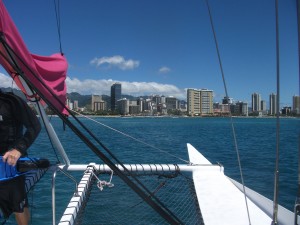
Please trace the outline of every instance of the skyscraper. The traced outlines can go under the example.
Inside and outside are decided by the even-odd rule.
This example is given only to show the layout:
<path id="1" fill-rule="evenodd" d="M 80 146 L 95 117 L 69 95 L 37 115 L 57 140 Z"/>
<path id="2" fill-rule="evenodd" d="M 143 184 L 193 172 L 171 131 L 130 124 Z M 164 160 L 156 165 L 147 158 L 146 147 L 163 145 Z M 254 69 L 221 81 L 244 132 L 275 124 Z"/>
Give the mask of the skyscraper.
<path id="1" fill-rule="evenodd" d="M 204 114 L 212 114 L 213 112 L 213 91 L 211 90 L 205 89 L 201 89 L 201 113 Z"/>
<path id="2" fill-rule="evenodd" d="M 200 107 L 200 90 L 194 89 L 188 89 L 187 92 L 187 110 L 188 114 L 192 116 L 196 115 L 200 115 L 201 114 Z"/>
<path id="3" fill-rule="evenodd" d="M 117 109 L 117 101 L 121 99 L 121 85 L 120 83 L 116 83 L 111 86 L 111 110 L 114 111 Z"/>
<path id="4" fill-rule="evenodd" d="M 105 110 L 105 102 L 103 101 L 101 96 L 99 95 L 92 95 L 91 107 L 92 111 L 96 111 Z"/>
<path id="5" fill-rule="evenodd" d="M 273 93 L 271 95 L 270 93 L 269 100 L 269 110 L 270 110 L 269 114 L 271 115 L 275 115 L 277 111 L 277 95 Z"/>
<path id="6" fill-rule="evenodd" d="M 252 96 L 252 110 L 253 112 L 257 112 L 261 111 L 261 95 L 257 93 L 253 93 Z"/>
<path id="7" fill-rule="evenodd" d="M 265 100 L 261 100 L 260 104 L 261 106 L 260 110 L 261 108 L 261 112 L 262 111 L 266 112 L 267 111 L 266 102 Z"/>
<path id="8" fill-rule="evenodd" d="M 300 96 L 298 96 L 294 95 L 293 98 L 293 112 L 297 114 L 300 114 Z"/>
<path id="9" fill-rule="evenodd" d="M 187 110 L 188 114 L 193 116 L 195 115 L 208 114 L 212 114 L 213 112 L 213 92 L 212 90 L 202 89 L 201 90 L 195 89 L 188 89 L 187 92 Z"/>

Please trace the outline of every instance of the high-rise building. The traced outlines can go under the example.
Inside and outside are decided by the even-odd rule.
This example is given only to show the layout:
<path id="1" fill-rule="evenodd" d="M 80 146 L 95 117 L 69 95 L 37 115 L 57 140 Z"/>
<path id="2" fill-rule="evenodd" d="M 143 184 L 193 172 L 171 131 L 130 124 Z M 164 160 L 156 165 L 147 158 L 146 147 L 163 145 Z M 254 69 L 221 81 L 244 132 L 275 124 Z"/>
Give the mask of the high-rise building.
<path id="1" fill-rule="evenodd" d="M 257 93 L 253 93 L 252 96 L 252 110 L 253 112 L 257 112 L 261 111 L 261 95 Z"/>
<path id="2" fill-rule="evenodd" d="M 225 96 L 222 100 L 222 104 L 233 104 L 233 98 L 230 98 Z"/>
<path id="3" fill-rule="evenodd" d="M 79 109 L 78 100 L 74 100 L 74 109 L 77 110 Z"/>
<path id="4" fill-rule="evenodd" d="M 203 89 L 197 90 L 199 89 L 188 89 L 187 92 L 187 110 L 188 114 L 192 116 L 196 115 L 211 114 L 213 113 L 213 91 L 211 90 Z"/>
<path id="5" fill-rule="evenodd" d="M 117 109 L 117 101 L 121 99 L 121 85 L 120 83 L 116 83 L 111 86 L 111 110 L 114 111 Z"/>
<path id="6" fill-rule="evenodd" d="M 129 114 L 129 105 L 130 101 L 128 99 L 124 98 L 117 101 L 117 107 L 122 115 L 126 115 Z"/>
<path id="7" fill-rule="evenodd" d="M 201 90 L 201 114 L 212 114 L 213 112 L 213 92 L 212 90 L 202 89 Z"/>
<path id="8" fill-rule="evenodd" d="M 162 99 L 161 100 L 161 96 L 157 95 L 153 96 L 152 97 L 152 101 L 153 101 L 157 104 L 161 103 Z"/>
<path id="9" fill-rule="evenodd" d="M 165 100 L 167 109 L 177 109 L 179 108 L 178 104 L 178 100 L 174 97 L 170 96 L 171 97 L 166 97 Z"/>
<path id="10" fill-rule="evenodd" d="M 201 114 L 200 107 L 201 98 L 201 94 L 200 90 L 196 89 L 188 89 L 187 92 L 187 109 L 188 115 L 194 116 L 195 115 L 199 115 Z"/>
<path id="11" fill-rule="evenodd" d="M 266 101 L 265 100 L 261 100 L 261 103 L 260 101 L 261 109 L 260 107 L 261 111 L 262 111 L 266 113 L 267 111 Z"/>
<path id="12" fill-rule="evenodd" d="M 231 110 L 233 115 L 242 116 L 248 116 L 248 103 L 240 101 L 236 102 L 235 104 L 231 105 Z"/>
<path id="13" fill-rule="evenodd" d="M 269 100 L 269 114 L 272 115 L 276 115 L 277 109 L 277 95 L 273 93 L 271 95 L 270 93 Z"/>
<path id="14" fill-rule="evenodd" d="M 106 106 L 105 101 L 103 101 L 101 96 L 99 95 L 92 95 L 92 99 L 91 106 L 92 111 L 101 111 L 105 110 Z"/>
<path id="15" fill-rule="evenodd" d="M 293 98 L 293 113 L 298 114 L 300 114 L 300 96 L 298 96 L 294 95 Z"/>

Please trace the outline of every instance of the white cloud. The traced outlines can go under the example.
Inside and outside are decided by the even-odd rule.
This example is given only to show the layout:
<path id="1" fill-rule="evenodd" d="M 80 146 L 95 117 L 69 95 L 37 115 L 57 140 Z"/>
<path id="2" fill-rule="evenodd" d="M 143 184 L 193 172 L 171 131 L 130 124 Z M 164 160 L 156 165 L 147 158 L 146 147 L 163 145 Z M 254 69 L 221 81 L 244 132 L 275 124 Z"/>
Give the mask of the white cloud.
<path id="1" fill-rule="evenodd" d="M 122 83 L 122 93 L 131 95 L 136 96 L 150 95 L 154 94 L 177 97 L 179 99 L 186 99 L 186 90 L 182 89 L 170 84 L 164 84 L 153 82 L 137 82 L 119 81 L 108 79 L 110 80 L 95 80 L 89 79 L 81 80 L 74 78 L 67 77 L 66 81 L 68 93 L 73 92 L 77 92 L 81 94 L 103 94 L 110 95 L 110 89 L 112 85 L 117 82 Z M 0 87 L 12 87 L 12 78 L 4 74 L 0 73 Z M 16 85 L 13 86 L 16 87 Z"/>
<path id="2" fill-rule="evenodd" d="M 165 67 L 161 67 L 159 70 L 159 73 L 163 73 L 164 74 L 168 73 L 172 70 L 170 68 L 163 66 Z"/>
<path id="3" fill-rule="evenodd" d="M 116 67 L 123 70 L 127 70 L 137 68 L 139 65 L 139 61 L 130 59 L 126 60 L 125 59 L 123 56 L 117 55 L 118 56 L 107 57 L 95 58 L 89 62 L 91 63 L 89 64 L 95 65 L 98 67 L 102 66 L 103 65 L 108 64 L 108 67 Z"/>
<path id="4" fill-rule="evenodd" d="M 5 87 L 3 88 L 12 87 L 16 87 L 16 86 L 12 80 L 13 79 L 9 76 L 2 73 L 0 73 L 0 87 Z"/>
<path id="5" fill-rule="evenodd" d="M 68 93 L 73 92 L 77 92 L 81 94 L 105 94 L 110 95 L 110 89 L 112 85 L 117 82 L 122 84 L 122 94 L 127 94 L 135 96 L 139 96 L 155 94 L 169 96 L 173 96 L 179 99 L 186 99 L 186 90 L 182 89 L 170 84 L 162 84 L 154 82 L 129 82 L 125 81 L 107 80 L 94 80 L 88 79 L 80 81 L 76 78 L 70 78 L 68 77 L 66 81 L 67 85 Z"/>

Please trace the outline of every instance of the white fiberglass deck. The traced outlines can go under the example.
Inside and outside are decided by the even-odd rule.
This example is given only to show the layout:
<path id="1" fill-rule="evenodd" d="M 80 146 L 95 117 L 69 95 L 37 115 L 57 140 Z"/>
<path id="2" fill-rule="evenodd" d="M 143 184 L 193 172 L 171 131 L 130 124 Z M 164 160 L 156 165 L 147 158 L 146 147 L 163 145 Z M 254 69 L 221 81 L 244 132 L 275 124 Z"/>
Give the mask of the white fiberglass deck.
<path id="1" fill-rule="evenodd" d="M 198 200 L 203 219 L 206 225 L 224 224 L 237 225 L 250 224 L 248 219 L 244 194 L 230 181 L 228 177 L 224 175 L 224 171 L 223 167 L 217 165 L 213 165 L 191 145 L 188 143 L 188 149 L 190 160 L 193 164 L 200 165 L 193 173 L 193 177 Z M 251 224 L 256 225 L 260 225 L 271 224 L 272 219 L 251 201 L 247 199 L 250 215 Z"/>

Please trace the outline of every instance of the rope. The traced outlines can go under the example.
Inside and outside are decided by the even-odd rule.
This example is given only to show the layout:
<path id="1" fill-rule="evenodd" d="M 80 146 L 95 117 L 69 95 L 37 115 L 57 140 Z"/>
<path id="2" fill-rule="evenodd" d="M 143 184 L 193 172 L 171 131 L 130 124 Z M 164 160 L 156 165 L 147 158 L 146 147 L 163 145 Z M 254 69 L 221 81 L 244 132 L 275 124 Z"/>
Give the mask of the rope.
<path id="1" fill-rule="evenodd" d="M 120 134 L 129 138 L 133 140 L 143 144 L 154 149 L 155 149 L 168 155 L 178 159 L 189 164 L 192 164 L 189 161 L 181 158 L 180 157 L 170 153 L 145 142 L 130 135 L 116 129 L 107 125 L 96 120 L 91 118 L 91 117 L 81 114 L 80 113 L 70 109 L 73 112 L 83 117 L 92 121 L 109 129 Z"/>
<path id="2" fill-rule="evenodd" d="M 57 1 L 56 3 L 56 0 L 54 0 L 55 13 L 56 17 L 56 21 L 57 25 L 58 35 L 60 50 L 61 55 L 63 55 L 62 47 L 61 36 L 60 18 L 60 3 L 59 5 L 60 1 L 58 0 Z"/>
<path id="3" fill-rule="evenodd" d="M 251 224 L 250 216 L 245 187 L 243 176 L 242 168 L 241 164 L 240 155 L 238 147 L 235 129 L 232 115 L 230 109 L 229 112 L 230 120 L 233 136 L 235 149 L 237 157 L 241 179 L 241 184 L 242 182 L 244 196 L 247 212 L 248 219 L 249 225 Z M 223 82 L 225 92 L 226 96 L 226 99 L 229 99 L 225 77 L 220 54 L 218 43 L 215 30 L 212 16 L 208 0 L 205 0 L 207 6 L 210 19 L 210 21 L 212 29 L 218 57 L 219 65 L 221 71 Z"/>

